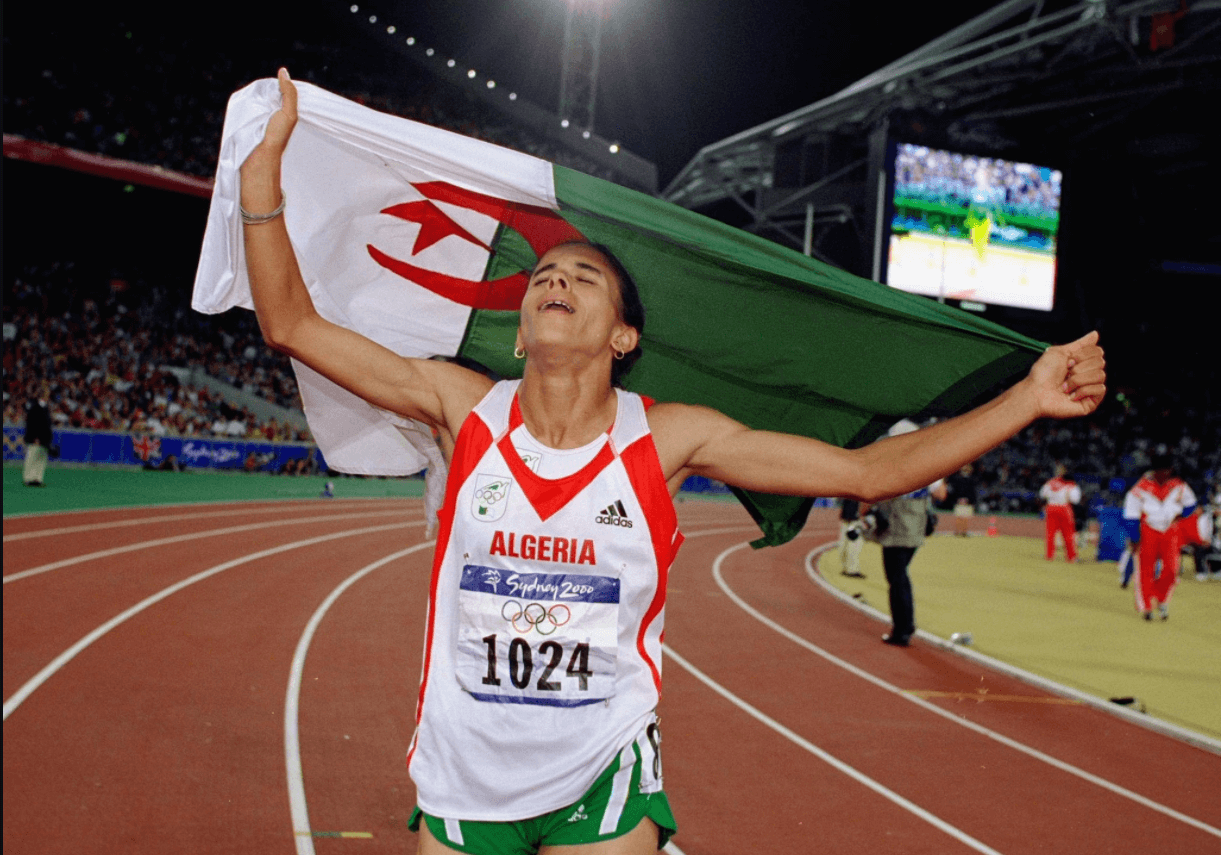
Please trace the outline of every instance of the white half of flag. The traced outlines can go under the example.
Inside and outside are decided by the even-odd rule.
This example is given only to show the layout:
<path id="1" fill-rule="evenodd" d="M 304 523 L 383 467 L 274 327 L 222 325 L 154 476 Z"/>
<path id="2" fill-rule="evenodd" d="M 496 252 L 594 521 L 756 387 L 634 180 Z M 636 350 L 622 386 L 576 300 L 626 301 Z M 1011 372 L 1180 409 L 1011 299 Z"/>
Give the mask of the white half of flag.
<path id="1" fill-rule="evenodd" d="M 456 354 L 472 308 L 427 290 L 386 269 L 371 256 L 369 246 L 417 267 L 477 282 L 483 278 L 498 220 L 469 208 L 425 198 L 415 185 L 439 181 L 509 201 L 555 209 L 552 165 L 537 158 L 409 120 L 380 113 L 306 83 L 297 83 L 299 120 L 285 153 L 282 170 L 286 226 L 314 303 L 322 317 L 359 332 L 403 356 L 424 357 Z M 263 78 L 231 96 L 224 123 L 218 168 L 193 295 L 192 308 L 204 313 L 220 313 L 235 307 L 254 309 L 245 267 L 242 226 L 239 214 L 241 164 L 262 138 L 269 118 L 281 106 L 277 80 Z M 294 360 L 307 421 L 329 466 L 339 471 L 372 475 L 409 475 L 433 465 L 435 450 L 427 429 L 383 412 Z M 435 206 L 467 235 L 449 234 L 415 252 L 424 224 L 384 213 L 386 208 L 415 202 Z"/>

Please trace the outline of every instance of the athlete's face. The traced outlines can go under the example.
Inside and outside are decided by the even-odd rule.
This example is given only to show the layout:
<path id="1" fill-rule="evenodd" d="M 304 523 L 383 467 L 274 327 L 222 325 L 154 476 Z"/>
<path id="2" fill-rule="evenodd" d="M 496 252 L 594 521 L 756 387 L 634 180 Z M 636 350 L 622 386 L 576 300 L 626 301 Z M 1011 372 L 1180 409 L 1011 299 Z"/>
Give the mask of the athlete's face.
<path id="1" fill-rule="evenodd" d="M 570 244 L 557 247 L 544 254 L 532 273 L 522 305 L 518 344 L 528 352 L 532 347 L 562 345 L 590 351 L 627 352 L 636 346 L 637 331 L 623 322 L 618 279 L 613 269 L 599 251 L 589 246 Z"/>

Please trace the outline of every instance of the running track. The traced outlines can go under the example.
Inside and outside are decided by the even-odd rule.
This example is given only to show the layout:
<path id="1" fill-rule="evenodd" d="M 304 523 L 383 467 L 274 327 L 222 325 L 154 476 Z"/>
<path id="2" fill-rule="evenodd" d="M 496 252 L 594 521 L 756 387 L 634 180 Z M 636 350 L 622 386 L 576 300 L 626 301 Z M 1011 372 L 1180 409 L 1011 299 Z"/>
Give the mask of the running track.
<path id="1" fill-rule="evenodd" d="M 4 521 L 4 852 L 9 853 L 414 853 L 416 840 L 404 827 L 414 796 L 403 762 L 412 729 L 431 550 L 424 538 L 420 501 L 366 500 L 87 512 Z M 690 502 L 678 506 L 687 541 L 672 572 L 667 627 L 666 691 L 661 710 L 667 788 L 681 825 L 675 844 L 684 855 L 760 853 L 1221 853 L 1221 756 L 1037 689 L 928 644 L 897 651 L 877 641 L 883 626 L 824 592 L 806 571 L 810 553 L 834 538 L 834 519 L 817 515 L 800 538 L 781 548 L 752 552 L 750 522 L 736 505 Z"/>

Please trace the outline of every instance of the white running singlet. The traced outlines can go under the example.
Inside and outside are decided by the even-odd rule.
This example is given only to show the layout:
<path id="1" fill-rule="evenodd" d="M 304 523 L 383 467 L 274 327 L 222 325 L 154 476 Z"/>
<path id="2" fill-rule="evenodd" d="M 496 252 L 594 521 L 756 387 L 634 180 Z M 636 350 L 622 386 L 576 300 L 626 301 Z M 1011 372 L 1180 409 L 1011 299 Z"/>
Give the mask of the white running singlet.
<path id="1" fill-rule="evenodd" d="M 517 821 L 557 810 L 577 800 L 619 753 L 652 721 L 660 692 L 661 643 L 667 574 L 683 538 L 646 420 L 646 403 L 637 395 L 618 390 L 617 417 L 607 436 L 583 450 L 554 452 L 527 435 L 517 403 L 518 380 L 498 383 L 467 417 L 457 438 L 442 512 L 432 580 L 417 728 L 407 760 L 421 810 L 435 817 L 483 821 Z"/>

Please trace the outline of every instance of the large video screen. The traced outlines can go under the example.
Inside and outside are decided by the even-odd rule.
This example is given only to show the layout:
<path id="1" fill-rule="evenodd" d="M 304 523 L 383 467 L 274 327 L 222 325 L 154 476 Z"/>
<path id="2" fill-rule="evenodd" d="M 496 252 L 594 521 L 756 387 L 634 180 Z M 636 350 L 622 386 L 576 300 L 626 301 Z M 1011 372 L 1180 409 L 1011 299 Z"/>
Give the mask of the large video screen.
<path id="1" fill-rule="evenodd" d="M 1048 311 L 1054 302 L 1062 177 L 1060 170 L 1034 164 L 900 143 L 896 145 L 893 166 L 893 190 L 886 283 L 901 290 L 939 298 Z"/>

